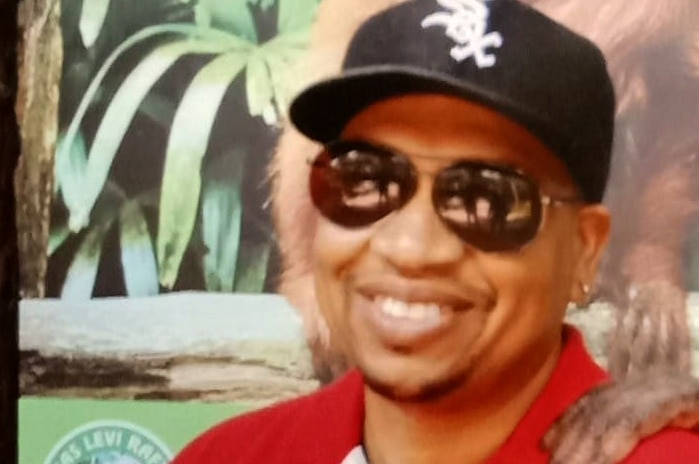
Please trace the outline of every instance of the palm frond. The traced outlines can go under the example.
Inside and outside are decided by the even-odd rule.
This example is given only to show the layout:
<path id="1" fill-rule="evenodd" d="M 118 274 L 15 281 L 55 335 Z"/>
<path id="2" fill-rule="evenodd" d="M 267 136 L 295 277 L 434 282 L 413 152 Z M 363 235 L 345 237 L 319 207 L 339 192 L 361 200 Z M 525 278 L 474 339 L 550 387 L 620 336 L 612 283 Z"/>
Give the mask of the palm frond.
<path id="1" fill-rule="evenodd" d="M 300 30 L 309 29 L 315 18 L 317 10 L 320 0 L 278 0 L 279 9 L 278 18 L 278 30 L 280 35 L 283 35 Z"/>
<path id="2" fill-rule="evenodd" d="M 204 184 L 202 198 L 202 237 L 207 250 L 204 260 L 206 287 L 207 291 L 220 291 L 229 292 L 233 291 L 237 270 L 236 266 L 241 245 L 242 215 L 243 210 L 242 193 L 242 182 L 246 153 L 239 150 L 234 150 L 217 159 L 218 160 L 206 169 L 211 172 Z"/>
<path id="3" fill-rule="evenodd" d="M 254 19 L 248 6 L 248 0 L 199 0 L 197 7 L 197 15 L 200 17 L 206 17 L 211 27 L 227 31 L 233 35 L 241 37 L 253 43 L 258 43 L 258 35 Z"/>
<path id="4" fill-rule="evenodd" d="M 85 234 L 77 251 L 73 257 L 61 290 L 61 297 L 77 299 L 86 299 L 91 297 L 95 283 L 105 237 L 114 224 L 125 201 L 125 192 L 117 185 L 110 181 L 105 186 L 104 195 L 101 196 L 98 207 L 89 229 Z"/>
<path id="5" fill-rule="evenodd" d="M 68 239 L 71 233 L 67 225 L 68 224 L 56 224 L 52 223 L 49 233 L 49 237 L 47 253 L 48 256 L 52 256 L 55 251 Z"/>
<path id="6" fill-rule="evenodd" d="M 207 149 L 212 128 L 224 95 L 231 84 L 244 68 L 249 54 L 249 50 L 237 50 L 225 54 L 213 60 L 198 72 L 185 92 L 175 116 L 167 145 L 160 204 L 157 243 L 158 266 L 161 286 L 172 288 L 175 282 L 195 224 L 201 189 L 201 164 Z"/>
<path id="7" fill-rule="evenodd" d="M 301 71 L 295 65 L 303 53 L 310 39 L 310 30 L 302 30 L 296 32 L 278 36 L 263 46 L 264 51 L 265 63 L 268 69 L 274 100 L 279 115 L 285 114 L 292 97 L 296 94 L 300 80 L 296 74 Z"/>
<path id="8" fill-rule="evenodd" d="M 87 224 L 89 216 L 109 174 L 114 158 L 135 115 L 147 94 L 161 77 L 183 56 L 191 54 L 208 54 L 219 53 L 227 48 L 229 44 L 195 40 L 181 40 L 176 42 L 157 47 L 127 76 L 112 99 L 101 121 L 88 155 L 86 175 L 83 181 L 81 196 L 79 202 L 67 204 L 71 215 L 70 224 L 74 231 L 77 225 Z"/>
<path id="9" fill-rule="evenodd" d="M 87 147 L 82 132 L 78 130 L 70 140 L 66 134 L 59 134 L 57 142 L 57 152 L 63 155 L 56 158 L 54 167 L 55 171 L 55 187 L 61 193 L 63 200 L 66 205 L 79 203 L 82 198 L 82 184 L 87 168 Z"/>
<path id="10" fill-rule="evenodd" d="M 249 111 L 250 115 L 254 117 L 259 116 L 266 116 L 266 110 L 273 102 L 274 92 L 268 67 L 265 62 L 265 58 L 264 49 L 260 47 L 256 51 L 252 53 L 247 63 L 246 76 L 246 92 Z M 276 122 L 276 121 L 264 121 L 269 124 Z"/>
<path id="11" fill-rule="evenodd" d="M 61 298 L 83 300 L 90 299 L 92 295 L 96 279 L 104 241 L 106 235 L 113 222 L 113 219 L 90 229 L 83 240 L 68 270 L 67 275 L 62 287 Z"/>
<path id="12" fill-rule="evenodd" d="M 240 293 L 258 293 L 263 292 L 267 275 L 271 251 L 271 245 L 268 243 L 257 243 L 255 244 L 250 244 L 245 247 L 241 248 L 238 258 L 238 270 L 235 282 L 234 291 Z"/>
<path id="13" fill-rule="evenodd" d="M 99 36 L 105 21 L 111 2 L 110 0 L 83 0 L 79 24 L 79 29 L 83 44 L 87 48 L 92 47 Z"/>
<path id="14" fill-rule="evenodd" d="M 246 0 L 248 4 L 255 5 L 259 7 L 262 11 L 265 11 L 272 7 L 276 2 L 276 0 Z"/>
<path id="15" fill-rule="evenodd" d="M 245 93 L 250 116 L 263 118 L 268 125 L 276 124 L 279 115 L 284 114 L 298 82 L 295 64 L 309 42 L 310 28 L 320 0 L 197 0 L 196 24 L 163 24 L 145 28 L 124 41 L 108 56 L 85 92 L 57 148 L 56 159 L 57 186 L 68 211 L 67 225 L 52 227 L 50 252 L 55 251 L 73 233 L 89 227 L 69 268 L 62 292 L 65 296 L 87 298 L 93 291 L 104 238 L 117 219 L 120 227 L 121 264 L 124 270 L 124 281 L 129 295 L 141 296 L 159 293 L 160 287 L 173 288 L 178 278 L 185 254 L 191 247 L 195 230 L 208 250 L 203 259 L 206 285 L 209 290 L 255 292 L 263 291 L 270 257 L 271 244 L 241 243 L 244 202 L 243 180 L 246 151 L 242 148 L 214 154 L 217 160 L 205 163 L 212 129 L 230 85 L 246 70 Z M 165 127 L 170 126 L 161 185 L 150 190 L 150 205 L 158 209 L 158 227 L 154 245 L 144 215 L 142 198 L 120 199 L 113 209 L 103 201 L 109 193 L 111 167 L 139 110 Z M 138 45 L 147 45 L 148 49 L 157 43 L 161 44 L 149 51 L 120 82 L 99 122 L 91 145 L 87 148 L 81 127 L 90 107 L 104 87 L 105 81 L 125 53 L 139 50 Z M 212 55 L 211 60 L 200 69 L 189 83 L 183 96 L 171 99 L 166 95 L 159 98 L 152 90 L 182 57 L 194 54 Z M 102 33 L 109 9 L 115 7 L 111 0 L 83 0 L 79 28 L 85 47 L 94 45 Z M 260 36 L 268 37 L 268 32 L 257 30 L 257 21 L 266 24 L 268 11 L 277 11 L 277 36 L 258 46 Z"/>
<path id="16" fill-rule="evenodd" d="M 159 286 L 157 276 L 157 268 L 154 247 L 141 205 L 136 201 L 128 201 L 122 208 L 120 214 L 120 238 L 121 260 L 127 295 L 133 297 L 140 297 L 153 296 L 159 294 Z"/>
<path id="17" fill-rule="evenodd" d="M 236 44 L 229 34 L 211 30 L 203 30 L 192 25 L 182 24 L 167 24 L 145 28 L 132 36 L 116 48 L 105 61 L 91 82 L 82 99 L 64 135 L 64 142 L 58 148 L 56 154 L 56 161 L 59 176 L 61 172 L 60 166 L 86 164 L 86 160 L 76 160 L 76 151 L 73 151 L 74 139 L 78 136 L 82 122 L 93 100 L 100 90 L 102 84 L 107 75 L 119 58 L 125 53 L 140 43 L 155 37 L 176 34 L 186 36 L 203 36 L 212 41 L 218 41 L 232 45 Z M 71 212 L 71 218 L 69 225 L 72 231 L 78 231 L 87 226 L 92 205 L 85 212 L 80 206 L 83 190 L 84 178 L 77 179 L 71 178 L 69 182 L 64 182 L 59 177 L 59 180 L 66 204 Z M 66 193 L 64 189 L 70 189 L 71 193 Z"/>

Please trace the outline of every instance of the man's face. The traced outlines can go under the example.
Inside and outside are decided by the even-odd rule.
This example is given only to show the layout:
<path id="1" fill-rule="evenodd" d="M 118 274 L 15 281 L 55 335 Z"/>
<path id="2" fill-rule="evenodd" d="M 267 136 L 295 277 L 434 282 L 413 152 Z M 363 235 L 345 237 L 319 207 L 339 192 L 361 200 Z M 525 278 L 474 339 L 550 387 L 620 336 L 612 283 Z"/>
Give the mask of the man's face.
<path id="1" fill-rule="evenodd" d="M 553 369 L 561 344 L 561 326 L 565 308 L 582 283 L 589 283 L 599 250 L 606 239 L 606 229 L 602 226 L 593 246 L 581 218 L 586 207 L 567 205 L 545 207 L 543 225 L 534 239 L 519 250 L 495 253 L 479 251 L 450 232 L 435 213 L 432 201 L 433 175 L 462 159 L 515 166 L 537 180 L 543 194 L 555 197 L 573 197 L 577 193 L 563 165 L 537 138 L 515 123 L 486 108 L 452 97 L 432 95 L 412 95 L 383 101 L 364 110 L 349 122 L 340 138 L 370 142 L 406 155 L 419 173 L 417 192 L 404 207 L 365 227 L 346 229 L 320 217 L 315 233 L 314 252 L 315 282 L 319 305 L 334 338 L 364 374 L 369 386 L 382 394 L 409 401 L 423 400 L 460 392 L 508 395 L 507 391 Z M 487 217 L 490 212 L 482 206 L 475 213 Z"/>

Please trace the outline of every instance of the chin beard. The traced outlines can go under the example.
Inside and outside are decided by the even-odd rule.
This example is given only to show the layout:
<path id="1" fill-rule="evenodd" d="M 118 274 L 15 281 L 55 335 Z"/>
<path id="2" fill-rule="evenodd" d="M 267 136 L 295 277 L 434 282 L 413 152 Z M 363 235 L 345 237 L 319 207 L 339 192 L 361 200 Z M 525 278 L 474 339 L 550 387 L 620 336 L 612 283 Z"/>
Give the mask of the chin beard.
<path id="1" fill-rule="evenodd" d="M 407 387 L 403 385 L 396 385 L 381 379 L 379 377 L 363 371 L 364 382 L 368 388 L 377 394 L 389 400 L 402 403 L 417 403 L 436 402 L 448 396 L 466 382 L 470 372 L 465 372 L 451 376 L 447 378 L 426 382 L 420 385 Z"/>

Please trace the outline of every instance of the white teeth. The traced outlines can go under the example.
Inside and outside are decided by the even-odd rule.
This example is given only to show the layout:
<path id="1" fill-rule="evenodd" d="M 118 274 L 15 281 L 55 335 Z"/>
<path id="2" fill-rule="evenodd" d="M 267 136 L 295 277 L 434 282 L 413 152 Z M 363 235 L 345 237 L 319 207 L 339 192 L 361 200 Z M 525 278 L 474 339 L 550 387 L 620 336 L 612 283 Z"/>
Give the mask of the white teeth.
<path id="1" fill-rule="evenodd" d="M 425 321 L 439 318 L 441 313 L 440 305 L 433 303 L 409 303 L 389 297 L 382 297 L 377 299 L 381 311 L 386 314 L 396 318 L 403 318 L 418 321 Z"/>

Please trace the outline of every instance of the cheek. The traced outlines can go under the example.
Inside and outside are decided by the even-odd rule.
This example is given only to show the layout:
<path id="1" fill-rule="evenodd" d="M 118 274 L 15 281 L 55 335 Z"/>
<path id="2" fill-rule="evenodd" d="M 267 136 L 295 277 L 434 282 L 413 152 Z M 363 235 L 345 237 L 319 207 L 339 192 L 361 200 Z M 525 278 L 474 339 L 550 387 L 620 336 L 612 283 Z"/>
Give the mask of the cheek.
<path id="1" fill-rule="evenodd" d="M 573 247 L 564 240 L 537 240 L 516 255 L 508 256 L 493 256 L 483 262 L 486 275 L 490 276 L 490 284 L 497 292 L 496 305 L 486 328 L 488 341 L 514 353 L 521 349 L 523 345 L 535 344 L 544 339 L 550 340 L 558 336 L 570 295 L 570 287 L 574 268 Z"/>
<path id="2" fill-rule="evenodd" d="M 371 233 L 371 228 L 366 228 L 349 230 L 335 225 L 320 217 L 315 231 L 313 247 L 313 268 L 316 294 L 320 310 L 330 326 L 331 331 L 335 331 L 342 326 L 342 315 L 345 304 L 345 291 L 350 272 L 365 256 Z"/>
<path id="3" fill-rule="evenodd" d="M 522 258 L 515 263 L 510 263 L 507 270 L 501 273 L 502 278 L 509 280 L 500 284 L 504 286 L 509 285 L 516 308 L 519 317 L 535 323 L 537 319 L 541 322 L 552 317 L 556 320 L 561 319 L 567 306 L 573 266 L 572 251 L 569 246 L 561 243 L 549 242 L 544 246 L 533 247 L 525 252 Z"/>
<path id="4" fill-rule="evenodd" d="M 360 260 L 368 246 L 371 234 L 371 228 L 347 229 L 336 225 L 322 218 L 319 218 L 314 236 L 313 251 L 313 263 L 316 274 L 322 274 L 324 279 L 337 280 L 342 280 L 354 263 Z"/>
<path id="5" fill-rule="evenodd" d="M 531 285 L 536 286 L 537 291 L 548 295 L 548 299 L 557 307 L 553 309 L 565 309 L 570 297 L 570 290 L 578 268 L 579 252 L 577 244 L 576 217 L 573 211 L 559 210 L 550 218 L 538 237 L 524 255 L 523 264 L 526 268 L 523 278 L 531 280 Z"/>

